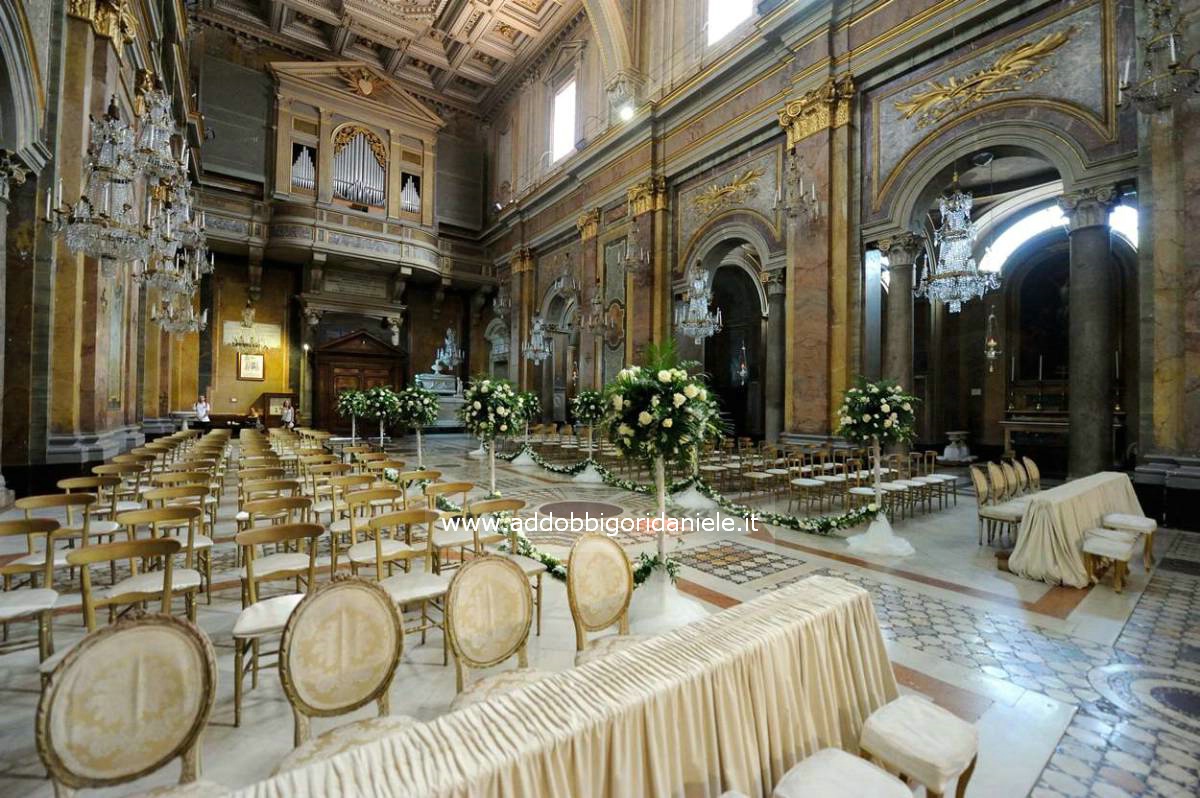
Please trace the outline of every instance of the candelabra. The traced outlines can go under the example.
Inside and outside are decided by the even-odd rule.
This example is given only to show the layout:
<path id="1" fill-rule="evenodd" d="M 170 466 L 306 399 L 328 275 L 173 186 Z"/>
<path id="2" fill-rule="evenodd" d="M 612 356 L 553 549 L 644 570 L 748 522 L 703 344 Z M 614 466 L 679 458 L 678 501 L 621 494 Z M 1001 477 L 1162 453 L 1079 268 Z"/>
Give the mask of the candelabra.
<path id="1" fill-rule="evenodd" d="M 675 316 L 675 325 L 683 334 L 693 338 L 698 346 L 704 339 L 718 333 L 723 327 L 721 310 L 710 311 L 712 296 L 708 272 L 697 261 L 689 271 L 687 277 L 688 290 L 681 305 L 676 307 Z"/>
<path id="2" fill-rule="evenodd" d="M 503 319 L 507 319 L 511 313 L 512 305 L 508 282 L 500 284 L 492 303 L 494 315 Z"/>
<path id="3" fill-rule="evenodd" d="M 1001 356 L 1002 352 L 997 338 L 996 329 L 997 322 L 994 312 L 989 312 L 986 328 L 984 350 L 984 356 L 988 363 L 988 369 L 989 373 L 994 373 L 996 360 Z"/>
<path id="4" fill-rule="evenodd" d="M 643 282 L 649 278 L 652 269 L 649 254 L 645 247 L 640 244 L 641 238 L 641 215 L 633 219 L 632 228 L 626 242 L 625 255 L 622 265 L 626 273 L 632 276 L 636 281 Z"/>
<path id="5" fill-rule="evenodd" d="M 176 294 L 172 296 L 161 298 L 150 307 L 150 319 L 158 324 L 163 331 L 173 334 L 198 332 L 206 330 L 208 313 L 206 309 L 197 315 L 193 306 L 191 296 Z"/>
<path id="6" fill-rule="evenodd" d="M 455 334 L 452 328 L 448 328 L 442 345 L 436 352 L 433 366 L 431 367 L 434 372 L 440 374 L 442 365 L 446 366 L 451 369 L 457 368 L 462 362 L 464 355 L 463 350 L 457 346 Z"/>
<path id="7" fill-rule="evenodd" d="M 1143 52 L 1141 78 L 1131 85 L 1129 78 L 1130 60 L 1125 61 L 1122 78 L 1118 91 L 1118 106 L 1130 101 L 1139 112 L 1148 115 L 1180 105 L 1195 91 L 1200 79 L 1200 71 L 1191 65 L 1196 53 L 1184 54 L 1183 33 L 1186 23 L 1173 0 L 1146 0 L 1150 31 L 1148 35 L 1139 39 Z"/>
<path id="8" fill-rule="evenodd" d="M 783 197 L 783 203 L 789 217 L 794 219 L 802 217 L 809 223 L 817 222 L 821 217 L 821 204 L 816 195 L 816 181 L 809 183 L 807 193 L 805 189 L 805 182 L 801 174 L 799 159 L 795 152 L 789 152 L 785 176 L 786 191 Z M 776 200 L 778 206 L 781 197 L 777 191 Z"/>

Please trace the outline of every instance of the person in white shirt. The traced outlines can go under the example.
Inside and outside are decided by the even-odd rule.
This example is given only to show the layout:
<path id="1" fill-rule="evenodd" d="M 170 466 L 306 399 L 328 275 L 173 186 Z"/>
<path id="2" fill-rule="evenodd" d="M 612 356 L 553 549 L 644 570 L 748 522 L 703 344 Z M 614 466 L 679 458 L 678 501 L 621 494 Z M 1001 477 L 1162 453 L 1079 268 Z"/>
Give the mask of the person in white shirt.
<path id="1" fill-rule="evenodd" d="M 290 400 L 285 399 L 281 414 L 281 422 L 284 427 L 292 430 L 295 426 L 295 409 L 291 404 Z"/>
<path id="2" fill-rule="evenodd" d="M 209 415 L 211 407 L 207 401 L 205 396 L 201 395 L 198 399 L 193 408 L 197 416 L 197 420 L 203 423 L 208 423 L 210 420 Z"/>

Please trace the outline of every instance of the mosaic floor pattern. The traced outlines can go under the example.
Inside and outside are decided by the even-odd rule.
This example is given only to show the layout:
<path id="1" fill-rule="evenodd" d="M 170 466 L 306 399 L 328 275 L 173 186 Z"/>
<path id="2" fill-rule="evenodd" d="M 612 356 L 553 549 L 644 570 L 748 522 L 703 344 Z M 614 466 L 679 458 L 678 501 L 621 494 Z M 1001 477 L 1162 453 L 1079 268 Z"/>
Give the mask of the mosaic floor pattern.
<path id="1" fill-rule="evenodd" d="M 804 560 L 791 556 L 725 540 L 681 550 L 672 556 L 683 564 L 736 584 L 743 584 L 804 564 Z"/>

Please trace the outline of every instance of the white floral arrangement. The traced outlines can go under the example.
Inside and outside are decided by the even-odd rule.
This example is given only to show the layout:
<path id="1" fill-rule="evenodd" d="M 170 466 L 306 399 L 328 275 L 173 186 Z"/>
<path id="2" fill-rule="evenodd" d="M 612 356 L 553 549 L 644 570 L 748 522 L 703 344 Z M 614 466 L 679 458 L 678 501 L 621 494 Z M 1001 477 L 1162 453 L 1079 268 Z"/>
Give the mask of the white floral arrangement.
<path id="1" fill-rule="evenodd" d="M 529 391 L 516 393 L 517 409 L 522 423 L 526 425 L 539 422 L 542 413 L 542 407 L 540 399 L 536 393 Z"/>
<path id="2" fill-rule="evenodd" d="M 852 442 L 867 443 L 877 439 L 880 443 L 896 443 L 910 441 L 915 433 L 915 407 L 919 400 L 914 396 L 906 393 L 899 384 L 885 381 L 874 383 L 860 378 L 856 385 L 846 391 L 839 411 L 840 421 L 838 433 Z"/>
<path id="3" fill-rule="evenodd" d="M 398 409 L 395 421 L 405 427 L 417 429 L 432 426 L 438 421 L 439 403 L 436 393 L 417 386 L 411 386 L 401 391 L 398 395 Z"/>
<path id="4" fill-rule="evenodd" d="M 366 406 L 366 415 L 382 423 L 394 420 L 399 410 L 399 401 L 397 392 L 387 386 L 377 385 L 364 392 L 364 398 Z"/>
<path id="5" fill-rule="evenodd" d="M 457 414 L 467 432 L 484 442 L 515 433 L 517 427 L 523 420 L 520 415 L 517 395 L 511 383 L 504 379 L 476 378 L 469 383 L 463 394 L 464 402 Z"/>
<path id="6" fill-rule="evenodd" d="M 335 410 L 340 418 L 348 418 L 365 417 L 368 412 L 368 405 L 365 392 L 351 389 L 339 392 L 335 406 Z"/>
<path id="7" fill-rule="evenodd" d="M 574 396 L 571 402 L 571 410 L 573 418 L 579 423 L 588 426 L 600 423 L 603 419 L 606 411 L 604 396 L 600 391 L 590 390 L 583 390 Z"/>
<path id="8" fill-rule="evenodd" d="M 689 373 L 684 364 L 676 365 L 673 346 L 669 344 L 661 349 L 653 349 L 647 354 L 648 366 L 631 366 L 620 371 L 605 390 L 606 410 L 603 423 L 609 438 L 623 455 L 647 462 L 661 457 L 665 462 L 678 462 L 687 458 L 704 439 L 719 435 L 718 414 L 715 398 L 709 393 L 703 375 Z"/>

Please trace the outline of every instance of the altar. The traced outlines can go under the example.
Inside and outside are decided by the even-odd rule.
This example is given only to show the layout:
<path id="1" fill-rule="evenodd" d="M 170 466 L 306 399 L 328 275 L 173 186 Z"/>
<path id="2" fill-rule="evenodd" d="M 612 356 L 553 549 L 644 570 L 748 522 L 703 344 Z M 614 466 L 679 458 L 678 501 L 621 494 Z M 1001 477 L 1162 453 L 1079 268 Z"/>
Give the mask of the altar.
<path id="1" fill-rule="evenodd" d="M 416 375 L 414 379 L 416 385 L 437 395 L 439 406 L 437 422 L 433 425 L 433 429 L 445 429 L 462 427 L 458 417 L 458 411 L 464 403 L 462 395 L 462 382 L 460 378 L 450 373 L 443 373 L 443 367 L 456 368 L 462 362 L 462 352 L 457 346 L 453 329 L 447 329 L 445 339 L 442 346 L 437 352 L 430 372 Z"/>

